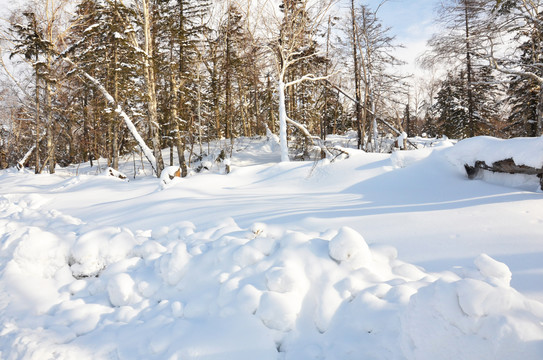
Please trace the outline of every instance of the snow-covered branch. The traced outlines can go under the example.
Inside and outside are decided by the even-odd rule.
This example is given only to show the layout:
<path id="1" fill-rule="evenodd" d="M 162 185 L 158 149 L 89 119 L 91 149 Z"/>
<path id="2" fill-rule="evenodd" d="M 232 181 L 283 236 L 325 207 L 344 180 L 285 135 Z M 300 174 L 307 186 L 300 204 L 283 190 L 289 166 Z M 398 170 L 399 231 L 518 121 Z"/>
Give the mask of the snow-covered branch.
<path id="1" fill-rule="evenodd" d="M 315 144 L 314 139 L 315 137 L 311 135 L 311 134 L 307 129 L 306 127 L 299 123 L 293 120 L 289 117 L 287 115 L 286 120 L 286 121 L 297 128 L 303 133 L 305 137 L 311 141 L 313 146 Z"/>
<path id="2" fill-rule="evenodd" d="M 316 76 L 312 74 L 307 74 L 298 79 L 292 81 L 285 84 L 285 88 L 298 84 L 305 81 L 315 81 L 326 80 L 330 78 L 333 74 L 328 75 L 324 76 Z"/>
<path id="3" fill-rule="evenodd" d="M 156 159 L 151 150 L 147 145 L 137 130 L 131 119 L 100 82 L 96 79 L 80 68 L 68 57 L 65 56 L 61 58 L 74 67 L 79 75 L 88 80 L 102 95 L 114 110 L 123 120 L 134 138 L 140 147 L 144 155 L 150 163 L 155 173 L 157 173 L 156 164 Z"/>

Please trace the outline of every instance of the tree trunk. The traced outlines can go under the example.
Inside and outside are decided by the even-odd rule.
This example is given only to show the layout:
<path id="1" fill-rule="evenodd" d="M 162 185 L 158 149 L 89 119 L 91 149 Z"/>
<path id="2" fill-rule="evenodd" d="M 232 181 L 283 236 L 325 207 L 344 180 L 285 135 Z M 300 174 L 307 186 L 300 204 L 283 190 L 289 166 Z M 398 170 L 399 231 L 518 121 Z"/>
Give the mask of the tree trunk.
<path id="1" fill-rule="evenodd" d="M 155 169 L 157 177 L 159 178 L 164 167 L 161 151 L 160 126 L 158 122 L 158 117 L 156 91 L 156 86 L 154 70 L 152 45 L 151 26 L 151 15 L 149 5 L 149 0 L 143 0 L 143 26 L 145 41 L 144 49 L 145 53 L 145 73 L 146 89 L 147 93 L 149 129 L 153 148 L 153 154 L 156 161 Z"/>
<path id="2" fill-rule="evenodd" d="M 186 178 L 188 171 L 187 166 L 184 155 L 185 147 L 182 138 L 181 133 L 181 129 L 179 125 L 178 116 L 178 111 L 177 106 L 178 102 L 177 95 L 178 87 L 173 68 L 170 70 L 171 92 L 171 96 L 172 96 L 170 104 L 171 108 L 171 121 L 174 125 L 174 135 L 178 156 L 179 165 L 181 169 L 181 176 Z"/>
<path id="3" fill-rule="evenodd" d="M 268 107 L 269 119 L 270 129 L 273 134 L 276 130 L 275 127 L 274 111 L 272 106 L 273 96 L 270 74 L 268 72 L 267 77 L 267 99 Z"/>
<path id="4" fill-rule="evenodd" d="M 543 83 L 540 84 L 539 97 L 536 111 L 537 115 L 537 129 L 536 136 L 542 136 L 543 134 Z"/>
<path id="5" fill-rule="evenodd" d="M 471 52 L 470 25 L 468 9 L 467 2 L 469 0 L 463 0 L 465 20 L 465 29 L 466 51 L 467 90 L 468 106 L 468 122 L 467 126 L 468 130 L 468 136 L 471 137 L 475 136 L 476 131 L 475 130 L 474 107 L 474 102 L 472 89 L 472 85 L 473 71 L 471 61 Z"/>
<path id="6" fill-rule="evenodd" d="M 46 100 L 46 120 L 47 158 L 48 169 L 50 174 L 55 173 L 55 167 L 56 163 L 55 159 L 54 142 L 53 136 L 54 130 L 54 126 L 52 116 L 52 107 L 51 90 L 49 82 L 46 82 L 45 92 Z"/>
<path id="7" fill-rule="evenodd" d="M 352 38 L 353 51 L 354 73 L 355 88 L 356 110 L 356 121 L 357 125 L 358 141 L 357 148 L 362 149 L 363 142 L 362 119 L 361 93 L 360 86 L 360 75 L 358 63 L 357 45 L 356 36 L 357 38 L 356 28 L 355 9 L 354 0 L 351 0 L 352 33 L 353 39 Z"/>
<path id="8" fill-rule="evenodd" d="M 90 155 L 90 147 L 89 124 L 89 120 L 88 97 L 88 92 L 86 86 L 83 90 L 84 92 L 82 100 L 83 126 L 83 136 L 82 157 L 84 162 L 89 161 Z"/>
<path id="9" fill-rule="evenodd" d="M 119 166 L 118 131 L 117 119 L 116 116 L 111 116 L 110 121 L 111 119 L 111 167 L 118 171 Z M 113 78 L 113 92 L 112 96 L 117 104 L 119 100 L 118 92 L 119 90 L 117 67 L 118 69 L 118 55 L 116 46 L 114 46 L 114 55 Z"/>
<path id="10" fill-rule="evenodd" d="M 41 172 L 40 155 L 40 150 L 39 146 L 41 129 L 40 122 L 40 101 L 39 97 L 40 93 L 39 88 L 39 75 L 37 69 L 35 75 L 36 76 L 35 83 L 35 100 L 36 104 L 35 125 L 35 133 L 36 131 L 35 138 L 35 174 L 39 174 Z M 36 62 L 38 61 L 38 57 L 36 54 Z"/>
<path id="11" fill-rule="evenodd" d="M 281 158 L 281 162 L 288 162 L 289 160 L 287 138 L 287 117 L 285 101 L 285 84 L 281 78 L 278 85 L 279 101 L 279 114 L 280 136 Z"/>

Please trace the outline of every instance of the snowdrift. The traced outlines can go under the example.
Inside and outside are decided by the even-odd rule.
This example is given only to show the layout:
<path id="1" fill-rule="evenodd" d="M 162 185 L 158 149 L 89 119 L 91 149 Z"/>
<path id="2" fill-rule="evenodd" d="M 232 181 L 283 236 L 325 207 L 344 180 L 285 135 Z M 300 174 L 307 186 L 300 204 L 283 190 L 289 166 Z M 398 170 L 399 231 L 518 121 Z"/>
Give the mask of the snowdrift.
<path id="1" fill-rule="evenodd" d="M 229 176 L 229 186 L 236 185 L 248 197 L 275 182 L 289 187 L 288 195 L 310 188 L 303 195 L 316 194 L 297 209 L 298 228 L 285 223 L 253 221 L 249 226 L 232 217 L 220 220 L 216 215 L 226 207 L 207 212 L 209 226 L 189 220 L 195 204 L 187 198 L 187 191 L 200 190 L 199 197 L 222 205 L 223 190 L 207 190 L 205 177 L 219 176 L 210 173 L 193 183 L 189 177 L 163 188 L 157 179 L 129 182 L 105 178 L 90 182 L 47 175 L 39 180 L 44 194 L 24 193 L 24 179 L 36 176 L 21 174 L 0 176 L 0 182 L 16 191 L 0 196 L 0 359 L 294 359 L 527 359 L 543 358 L 543 304 L 517 291 L 510 285 L 515 276 L 507 265 L 484 253 L 473 257 L 468 265 L 432 272 L 399 258 L 397 249 L 369 238 L 365 231 L 352 228 L 362 217 L 348 221 L 332 211 L 351 194 L 364 195 L 362 204 L 372 203 L 360 216 L 374 212 L 376 225 L 398 215 L 385 212 L 398 197 L 395 193 L 377 203 L 372 196 L 388 190 L 381 188 L 401 180 L 416 191 L 424 181 L 441 172 L 424 172 L 439 163 L 450 167 L 443 177 L 454 184 L 473 184 L 461 176 L 450 178 L 463 156 L 447 144 L 438 155 L 429 149 L 368 158 L 361 153 L 331 169 L 329 163 L 310 171 L 315 177 L 296 186 L 300 173 L 307 174 L 307 163 L 237 169 Z M 63 208 L 62 193 L 98 209 L 79 210 L 88 216 L 98 211 L 127 225 L 131 217 L 138 219 L 153 205 L 158 207 L 166 198 L 178 200 L 179 213 L 170 207 L 171 217 L 155 217 L 153 228 L 104 224 L 95 217 L 93 222 L 56 209 Z M 346 223 L 350 226 L 309 227 L 316 222 L 301 211 L 314 201 L 331 212 L 328 224 Z M 404 213 L 404 223 L 397 222 L 396 238 L 404 238 L 421 248 L 428 245 L 406 227 L 418 215 L 418 208 Z M 335 183 L 355 164 L 361 172 L 353 184 Z M 133 190 L 128 193 L 98 195 L 99 184 Z M 256 210 L 239 201 L 244 210 L 243 222 Z M 415 193 L 403 198 L 407 206 L 422 194 Z M 451 201 L 443 203 L 455 212 L 464 211 Z M 256 206 L 274 211 L 273 204 L 261 201 Z M 365 223 L 369 234 L 376 234 L 376 229 Z M 336 189 L 338 198 L 333 200 L 332 189 Z M 480 183 L 475 190 L 491 186 Z M 138 199 L 139 208 L 129 199 Z"/>
<path id="2" fill-rule="evenodd" d="M 528 299 L 510 287 L 511 272 L 506 266 L 483 254 L 475 260 L 473 269 L 457 269 L 455 273 L 431 274 L 416 266 L 400 261 L 394 248 L 384 247 L 370 248 L 360 234 L 348 227 L 315 236 L 293 231 L 268 232 L 265 224 L 256 224 L 250 229 L 241 229 L 233 222 L 199 232 L 190 222 L 157 231 L 132 233 L 129 229 L 93 227 L 58 212 L 35 210 L 36 198 L 22 198 L 15 201 L 1 198 L 0 205 L 3 215 L 0 224 L 2 246 L 1 317 L 3 324 L 0 341 L 2 358 L 39 359 L 53 358 L 104 359 L 277 359 L 279 354 L 285 359 L 353 359 L 368 358 L 391 359 L 507 359 L 515 358 L 538 359 L 543 353 L 543 304 Z"/>

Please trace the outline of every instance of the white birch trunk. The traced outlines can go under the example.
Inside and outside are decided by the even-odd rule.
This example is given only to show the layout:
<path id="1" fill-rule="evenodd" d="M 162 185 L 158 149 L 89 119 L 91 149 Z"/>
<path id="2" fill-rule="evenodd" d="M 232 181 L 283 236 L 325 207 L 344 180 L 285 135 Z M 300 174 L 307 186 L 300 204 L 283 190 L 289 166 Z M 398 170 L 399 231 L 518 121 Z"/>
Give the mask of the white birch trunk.
<path id="1" fill-rule="evenodd" d="M 22 159 L 18 161 L 16 167 L 19 171 L 23 169 L 24 169 L 24 165 L 30 157 L 33 152 L 36 148 L 36 144 L 34 144 L 27 152 Z M 38 141 L 39 143 L 39 140 Z"/>
<path id="2" fill-rule="evenodd" d="M 380 150 L 378 140 L 378 127 L 377 120 L 374 116 L 373 121 L 373 138 L 374 146 L 373 148 L 375 152 L 380 152 Z"/>
<path id="3" fill-rule="evenodd" d="M 279 80 L 278 88 L 279 96 L 279 115 L 280 135 L 281 161 L 284 162 L 289 162 L 288 150 L 287 137 L 287 117 L 285 99 L 285 83 L 281 80 Z"/>
<path id="4" fill-rule="evenodd" d="M 141 149 L 144 155 L 150 163 L 152 167 L 155 174 L 157 174 L 156 163 L 156 159 L 152 151 L 146 144 L 128 115 L 124 111 L 115 101 L 109 92 L 102 86 L 100 82 L 90 75 L 82 70 L 78 69 L 78 71 L 98 89 L 107 101 L 115 110 L 114 110 L 123 120 L 134 138 L 137 142 Z M 65 58 L 68 62 L 74 65 L 72 61 Z"/>

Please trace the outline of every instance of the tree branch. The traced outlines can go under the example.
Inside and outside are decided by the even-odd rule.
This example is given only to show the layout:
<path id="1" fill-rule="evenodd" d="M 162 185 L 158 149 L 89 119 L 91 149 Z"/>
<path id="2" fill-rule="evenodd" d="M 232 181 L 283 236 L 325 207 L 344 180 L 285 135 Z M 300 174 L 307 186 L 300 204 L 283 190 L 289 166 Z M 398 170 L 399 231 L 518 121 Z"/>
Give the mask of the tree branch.
<path id="1" fill-rule="evenodd" d="M 287 83 L 285 83 L 285 88 L 298 84 L 304 81 L 315 81 L 326 80 L 335 74 L 330 74 L 328 75 L 315 77 L 315 75 L 311 74 L 307 74 L 309 75 L 305 75 L 298 79 Z"/>

